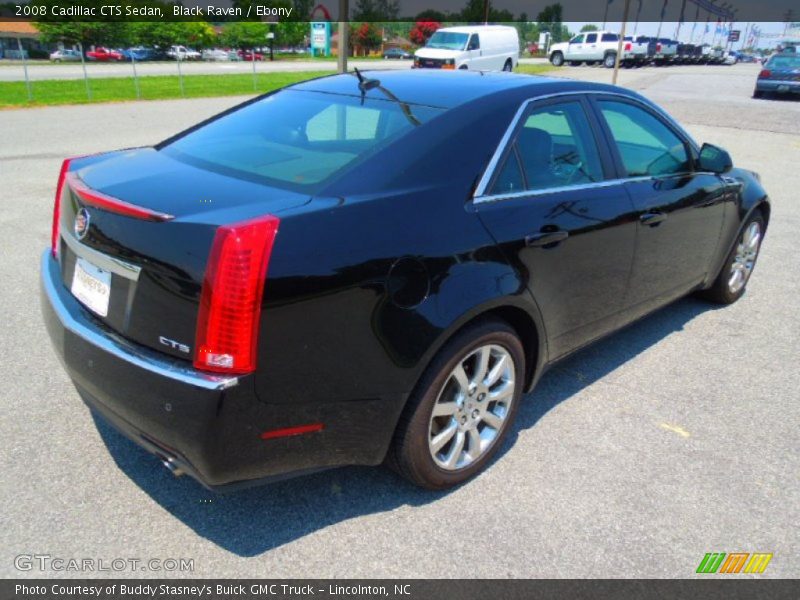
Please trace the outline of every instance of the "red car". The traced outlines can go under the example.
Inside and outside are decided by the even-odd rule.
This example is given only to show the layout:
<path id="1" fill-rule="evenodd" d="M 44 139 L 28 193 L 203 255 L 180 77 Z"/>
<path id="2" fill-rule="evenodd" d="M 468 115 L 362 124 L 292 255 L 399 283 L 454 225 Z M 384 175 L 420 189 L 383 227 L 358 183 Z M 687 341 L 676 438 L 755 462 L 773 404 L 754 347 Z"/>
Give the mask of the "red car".
<path id="1" fill-rule="evenodd" d="M 97 47 L 94 51 L 90 51 L 86 53 L 86 57 L 92 60 L 103 61 L 119 61 L 123 60 L 123 56 L 118 52 L 101 47 Z"/>
<path id="2" fill-rule="evenodd" d="M 263 54 L 249 50 L 239 50 L 238 54 L 242 61 L 252 61 L 254 60 L 259 61 L 263 61 Z"/>

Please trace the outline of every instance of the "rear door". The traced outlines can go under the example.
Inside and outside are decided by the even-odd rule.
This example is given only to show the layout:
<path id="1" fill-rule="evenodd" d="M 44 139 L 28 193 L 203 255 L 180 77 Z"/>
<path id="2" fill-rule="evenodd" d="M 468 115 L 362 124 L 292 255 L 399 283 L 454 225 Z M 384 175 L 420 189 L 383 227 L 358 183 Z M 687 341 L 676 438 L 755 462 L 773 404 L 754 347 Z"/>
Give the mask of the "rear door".
<path id="1" fill-rule="evenodd" d="M 684 294 L 706 278 L 713 254 L 716 250 L 723 221 L 724 201 L 729 196 L 727 186 L 718 175 L 695 170 L 692 145 L 684 135 L 648 106 L 633 99 L 600 95 L 591 99 L 611 142 L 610 146 L 626 190 L 636 209 L 637 245 L 627 302 L 635 316 L 647 312 L 656 306 Z"/>
<path id="2" fill-rule="evenodd" d="M 513 131 L 484 190 L 480 188 L 474 202 L 475 209 L 510 261 L 522 276 L 539 307 L 545 323 L 550 358 L 555 358 L 613 329 L 622 308 L 634 251 L 636 226 L 632 219 L 633 207 L 622 183 L 611 180 L 613 169 L 606 149 L 600 150 L 603 138 L 584 98 L 574 94 L 531 103 Z"/>

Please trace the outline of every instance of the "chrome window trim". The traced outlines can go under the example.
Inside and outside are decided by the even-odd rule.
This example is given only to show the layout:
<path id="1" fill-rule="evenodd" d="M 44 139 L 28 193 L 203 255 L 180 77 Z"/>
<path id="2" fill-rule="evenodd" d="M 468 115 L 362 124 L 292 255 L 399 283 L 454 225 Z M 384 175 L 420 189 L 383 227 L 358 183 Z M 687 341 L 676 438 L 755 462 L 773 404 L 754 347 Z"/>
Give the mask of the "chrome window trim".
<path id="1" fill-rule="evenodd" d="M 493 202 L 504 199 L 553 193 L 599 187 L 606 187 L 630 181 L 639 181 L 687 174 L 666 174 L 662 176 L 643 176 L 620 178 L 595 182 L 535 190 L 527 190 L 505 194 L 489 194 L 485 193 L 494 176 L 499 163 L 520 121 L 530 105 L 537 102 L 554 98 L 587 95 L 598 95 L 619 97 L 637 104 L 650 111 L 654 111 L 673 128 L 677 130 L 678 137 L 689 143 L 695 151 L 700 152 L 697 144 L 674 119 L 660 109 L 629 95 L 611 91 L 597 90 L 580 90 L 548 94 L 526 99 L 519 107 L 501 139 L 481 177 L 473 193 L 473 203 Z"/>
<path id="2" fill-rule="evenodd" d="M 83 314 L 84 310 L 77 300 L 72 297 L 64 286 L 60 285 L 58 264 L 51 256 L 49 247 L 42 255 L 40 276 L 43 291 L 57 318 L 64 328 L 87 343 L 123 361 L 161 377 L 207 390 L 220 391 L 238 385 L 239 380 L 238 376 L 215 375 L 196 370 L 187 363 L 167 356 L 100 329 L 87 317 Z"/>
<path id="3" fill-rule="evenodd" d="M 107 255 L 91 248 L 83 244 L 74 237 L 63 225 L 60 230 L 61 236 L 66 244 L 75 255 L 79 257 L 84 258 L 96 266 L 104 270 L 109 271 L 126 279 L 137 282 L 141 271 L 141 267 L 137 266 Z"/>

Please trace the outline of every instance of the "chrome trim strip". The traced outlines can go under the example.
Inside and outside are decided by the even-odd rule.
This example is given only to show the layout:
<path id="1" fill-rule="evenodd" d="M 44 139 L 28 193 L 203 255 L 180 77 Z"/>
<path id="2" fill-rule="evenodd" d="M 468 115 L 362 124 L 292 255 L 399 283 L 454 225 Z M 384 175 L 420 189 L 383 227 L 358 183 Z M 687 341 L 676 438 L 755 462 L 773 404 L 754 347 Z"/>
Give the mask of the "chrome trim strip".
<path id="1" fill-rule="evenodd" d="M 595 187 L 604 187 L 622 182 L 647 180 L 657 178 L 652 176 L 616 179 L 599 182 L 539 190 L 531 190 L 510 194 L 486 195 L 486 189 L 494 176 L 494 172 L 516 127 L 530 104 L 544 100 L 566 96 L 585 95 L 603 95 L 620 97 L 636 103 L 649 110 L 654 110 L 680 132 L 685 139 L 692 145 L 695 151 L 699 151 L 696 143 L 675 120 L 658 107 L 643 102 L 637 98 L 629 95 L 610 91 L 598 90 L 577 90 L 543 95 L 525 100 L 519 107 L 494 152 L 477 185 L 473 194 L 473 202 L 478 203 L 528 195 L 540 195 L 546 193 L 553 193 L 575 189 L 579 189 Z"/>
<path id="2" fill-rule="evenodd" d="M 76 300 L 71 297 L 64 286 L 60 286 L 60 268 L 48 249 L 43 252 L 41 263 L 41 279 L 44 292 L 51 307 L 64 328 L 93 346 L 112 355 L 120 360 L 159 376 L 181 383 L 207 390 L 220 391 L 238 385 L 239 379 L 234 376 L 217 376 L 198 371 L 174 359 L 133 343 L 111 333 L 101 331 L 82 314 L 83 309 Z"/>
<path id="3" fill-rule="evenodd" d="M 67 245 L 74 254 L 79 257 L 84 258 L 99 268 L 103 269 L 135 282 L 140 278 L 141 267 L 126 262 L 99 252 L 79 242 L 66 228 L 62 226 L 60 232 L 62 237 Z"/>

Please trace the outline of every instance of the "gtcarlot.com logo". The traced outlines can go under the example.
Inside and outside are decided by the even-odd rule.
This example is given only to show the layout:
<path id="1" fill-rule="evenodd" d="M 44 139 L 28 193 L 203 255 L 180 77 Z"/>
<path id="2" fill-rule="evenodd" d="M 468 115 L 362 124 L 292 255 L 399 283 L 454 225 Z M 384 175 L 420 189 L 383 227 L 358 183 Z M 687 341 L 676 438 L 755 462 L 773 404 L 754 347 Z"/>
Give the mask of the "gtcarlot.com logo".
<path id="1" fill-rule="evenodd" d="M 773 557 L 773 553 L 706 553 L 696 570 L 697 573 L 708 574 L 720 573 L 721 574 L 736 574 L 740 573 L 753 574 L 759 574 L 764 572 L 767 566 Z"/>
<path id="2" fill-rule="evenodd" d="M 14 559 L 14 567 L 20 571 L 63 572 L 194 572 L 194 559 L 178 558 L 156 558 L 144 559 L 128 557 L 101 558 L 79 557 L 60 557 L 47 554 L 19 554 Z"/>

